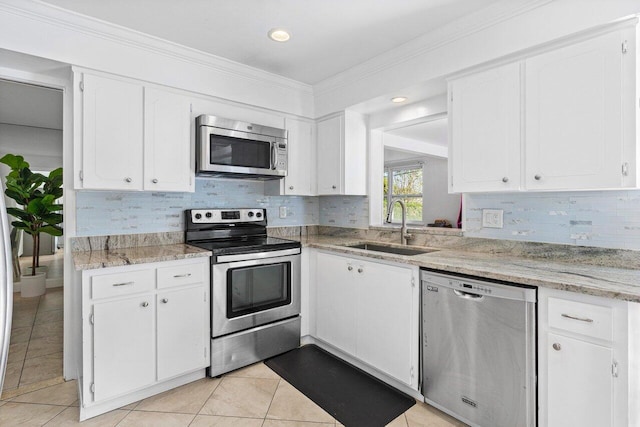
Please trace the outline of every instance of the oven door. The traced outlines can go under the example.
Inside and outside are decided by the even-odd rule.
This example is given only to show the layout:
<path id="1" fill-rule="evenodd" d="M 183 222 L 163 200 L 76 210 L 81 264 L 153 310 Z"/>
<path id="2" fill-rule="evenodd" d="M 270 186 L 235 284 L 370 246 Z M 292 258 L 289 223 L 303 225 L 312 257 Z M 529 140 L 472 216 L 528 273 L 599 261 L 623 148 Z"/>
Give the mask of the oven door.
<path id="1" fill-rule="evenodd" d="M 286 170 L 281 170 L 278 166 L 280 162 L 279 157 L 278 138 L 272 136 L 253 134 L 235 130 L 229 130 L 206 126 L 200 126 L 199 133 L 199 160 L 198 165 L 199 173 L 235 173 L 255 175 L 286 176 Z"/>
<path id="2" fill-rule="evenodd" d="M 251 255 L 261 257 L 256 259 L 217 263 L 212 265 L 212 297 L 211 324 L 212 338 L 270 323 L 300 314 L 300 258 L 299 249 L 282 251 L 266 252 Z M 297 252 L 297 254 L 280 256 L 277 254 Z M 236 254 L 230 257 L 242 257 Z M 275 255 L 269 258 L 269 254 Z"/>

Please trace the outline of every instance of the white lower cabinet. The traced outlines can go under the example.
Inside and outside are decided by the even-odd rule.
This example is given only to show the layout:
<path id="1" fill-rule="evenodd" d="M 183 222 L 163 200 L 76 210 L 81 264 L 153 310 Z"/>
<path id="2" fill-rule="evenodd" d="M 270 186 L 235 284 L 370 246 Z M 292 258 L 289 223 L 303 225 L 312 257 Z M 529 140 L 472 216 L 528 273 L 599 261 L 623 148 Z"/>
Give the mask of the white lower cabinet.
<path id="1" fill-rule="evenodd" d="M 342 255 L 318 252 L 316 262 L 316 337 L 339 350 L 363 362 L 390 377 L 417 390 L 418 382 L 418 304 L 419 296 L 417 284 L 418 269 L 414 267 L 374 262 Z"/>
<path id="2" fill-rule="evenodd" d="M 562 291 L 540 288 L 538 292 L 538 319 L 539 333 L 538 366 L 539 426 L 556 427 L 574 426 L 587 427 L 627 426 L 638 425 L 640 404 L 637 400 L 639 382 L 637 360 L 639 352 L 638 341 L 633 335 L 638 323 L 639 304 Z"/>
<path id="3" fill-rule="evenodd" d="M 81 421 L 204 376 L 204 370 L 209 364 L 209 257 L 83 271 L 82 286 L 82 325 L 83 347 L 81 385 L 82 390 Z"/>

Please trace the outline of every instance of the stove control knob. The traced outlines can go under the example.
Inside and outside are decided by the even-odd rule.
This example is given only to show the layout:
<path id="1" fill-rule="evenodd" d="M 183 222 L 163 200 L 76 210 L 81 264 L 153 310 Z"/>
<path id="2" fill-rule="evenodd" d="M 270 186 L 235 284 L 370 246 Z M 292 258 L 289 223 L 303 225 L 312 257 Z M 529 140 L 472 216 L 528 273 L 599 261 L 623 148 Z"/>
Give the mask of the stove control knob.
<path id="1" fill-rule="evenodd" d="M 212 213 L 210 212 L 208 212 L 205 214 L 206 218 L 210 218 L 212 217 Z"/>
<path id="2" fill-rule="evenodd" d="M 250 211 L 249 213 L 248 211 L 248 217 L 251 218 L 254 216 L 254 213 Z"/>
<path id="3" fill-rule="evenodd" d="M 195 216 L 196 219 L 201 219 L 202 217 L 203 216 L 199 213 L 196 213 Z"/>
<path id="4" fill-rule="evenodd" d="M 257 212 L 256 215 L 257 219 L 258 218 L 262 217 L 262 213 L 261 212 Z"/>

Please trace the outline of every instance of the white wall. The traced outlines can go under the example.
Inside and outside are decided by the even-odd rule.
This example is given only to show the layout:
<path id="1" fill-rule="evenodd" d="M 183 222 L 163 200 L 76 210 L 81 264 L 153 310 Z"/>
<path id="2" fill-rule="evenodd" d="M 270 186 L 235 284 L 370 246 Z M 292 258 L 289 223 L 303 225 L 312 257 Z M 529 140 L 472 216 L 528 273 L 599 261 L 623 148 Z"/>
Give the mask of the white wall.
<path id="1" fill-rule="evenodd" d="M 448 194 L 447 168 L 448 168 L 447 160 L 440 158 L 425 158 L 424 163 L 423 179 L 424 183 L 423 204 L 424 217 L 429 223 L 436 219 L 445 219 L 449 220 L 454 228 L 456 228 L 460 207 L 460 194 Z"/>
<path id="2" fill-rule="evenodd" d="M 29 162 L 32 170 L 41 171 L 48 171 L 63 166 L 63 146 L 62 131 L 58 130 L 46 129 L 24 126 L 0 124 L 0 158 L 8 153 L 23 156 L 27 162 Z M 62 108 L 61 104 L 58 108 Z"/>

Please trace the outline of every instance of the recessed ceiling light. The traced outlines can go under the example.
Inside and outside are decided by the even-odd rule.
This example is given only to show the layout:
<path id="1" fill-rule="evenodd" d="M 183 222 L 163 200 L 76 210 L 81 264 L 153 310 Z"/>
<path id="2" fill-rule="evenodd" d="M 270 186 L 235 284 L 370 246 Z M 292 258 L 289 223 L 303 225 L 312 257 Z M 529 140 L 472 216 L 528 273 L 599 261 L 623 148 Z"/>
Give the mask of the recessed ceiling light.
<path id="1" fill-rule="evenodd" d="M 399 97 L 395 97 L 391 98 L 391 101 L 394 103 L 400 103 L 404 102 L 409 98 L 402 96 L 397 96 Z"/>
<path id="2" fill-rule="evenodd" d="M 285 42 L 289 40 L 291 36 L 289 32 L 287 30 L 276 28 L 272 29 L 268 32 L 268 37 L 273 40 L 279 42 Z"/>

